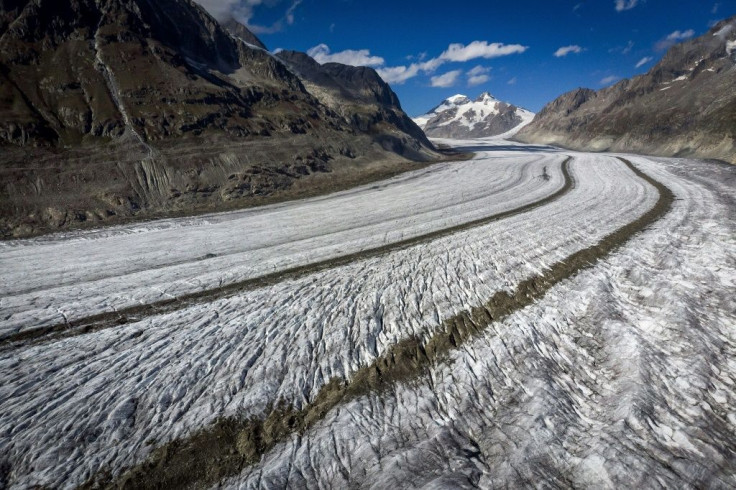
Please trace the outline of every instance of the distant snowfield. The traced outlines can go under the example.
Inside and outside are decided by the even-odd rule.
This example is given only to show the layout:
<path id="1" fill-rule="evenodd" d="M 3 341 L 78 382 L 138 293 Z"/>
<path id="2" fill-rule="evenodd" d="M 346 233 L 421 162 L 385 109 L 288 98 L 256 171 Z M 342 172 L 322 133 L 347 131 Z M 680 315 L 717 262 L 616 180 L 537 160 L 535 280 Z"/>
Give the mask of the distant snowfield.
<path id="1" fill-rule="evenodd" d="M 259 416 L 276 401 L 303 405 L 332 377 L 348 378 L 399 341 L 415 334 L 430 335 L 446 317 L 480 304 L 641 216 L 657 202 L 658 192 L 611 155 L 546 150 L 493 139 L 451 143 L 477 152 L 470 162 L 441 164 L 388 181 L 324 197 L 238 212 L 0 244 L 0 317 L 3 334 L 160 298 L 213 287 L 276 270 L 365 249 L 523 206 L 552 194 L 564 185 L 560 166 L 569 154 L 575 187 L 555 201 L 521 214 L 394 252 L 90 334 L 0 350 L 0 467 L 7 468 L 7 486 L 74 487 L 102 469 L 116 472 L 144 460 L 153 448 L 188 434 L 223 416 Z M 669 214 L 593 268 L 559 284 L 541 300 L 497 324 L 418 380 L 341 405 L 314 428 L 275 447 L 259 464 L 224 482 L 228 487 L 461 486 L 510 486 L 539 483 L 604 487 L 696 484 L 735 486 L 736 380 L 736 175 L 735 168 L 688 160 L 628 157 L 639 168 L 669 187 L 678 198 Z"/>
<path id="2" fill-rule="evenodd" d="M 420 128 L 425 129 L 429 121 L 441 114 L 455 110 L 454 117 L 449 117 L 437 126 L 445 126 L 453 124 L 459 124 L 472 130 L 487 117 L 499 114 L 499 108 L 509 104 L 498 100 L 487 92 L 483 92 L 477 100 L 471 100 L 466 95 L 458 94 L 447 98 L 430 112 L 413 118 L 413 120 Z M 518 106 L 515 113 L 521 118 L 521 123 L 508 132 L 491 138 L 500 139 L 507 138 L 514 134 L 533 120 L 535 114 Z"/>

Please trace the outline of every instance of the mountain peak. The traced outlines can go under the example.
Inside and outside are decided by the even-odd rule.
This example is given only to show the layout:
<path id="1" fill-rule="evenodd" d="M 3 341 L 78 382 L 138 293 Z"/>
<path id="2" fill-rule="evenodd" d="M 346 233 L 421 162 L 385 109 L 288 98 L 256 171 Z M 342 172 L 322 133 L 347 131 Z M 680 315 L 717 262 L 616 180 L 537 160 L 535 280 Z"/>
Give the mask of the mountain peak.
<path id="1" fill-rule="evenodd" d="M 470 100 L 466 95 L 462 94 L 457 94 L 452 96 L 445 99 L 445 102 L 448 102 L 454 104 L 462 104 L 470 101 Z"/>
<path id="2" fill-rule="evenodd" d="M 263 42 L 243 24 L 231 16 L 228 20 L 220 22 L 221 26 L 225 28 L 231 35 L 249 44 L 262 49 L 267 49 Z"/>
<path id="3" fill-rule="evenodd" d="M 534 114 L 511 104 L 501 102 L 488 92 L 482 92 L 475 101 L 462 94 L 457 94 L 446 99 L 439 105 L 426 114 L 413 118 L 429 137 L 455 138 L 471 138 L 495 136 L 501 134 L 505 134 L 530 122 Z"/>
<path id="4" fill-rule="evenodd" d="M 478 102 L 482 102 L 492 100 L 494 101 L 497 100 L 494 96 L 487 91 L 483 91 L 475 101 Z"/>

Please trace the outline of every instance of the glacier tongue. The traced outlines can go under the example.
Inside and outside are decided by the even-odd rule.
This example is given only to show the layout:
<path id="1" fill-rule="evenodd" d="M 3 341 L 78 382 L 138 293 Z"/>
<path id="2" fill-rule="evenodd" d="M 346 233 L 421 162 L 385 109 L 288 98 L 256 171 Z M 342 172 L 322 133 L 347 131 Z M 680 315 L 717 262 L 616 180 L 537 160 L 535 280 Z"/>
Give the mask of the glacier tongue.
<path id="1" fill-rule="evenodd" d="M 736 233 L 732 187 L 736 179 L 732 168 L 708 166 L 701 162 L 638 158 L 631 160 L 669 185 L 678 197 L 670 214 L 606 261 L 555 287 L 544 299 L 505 320 L 437 366 L 422 379 L 350 402 L 303 436 L 290 439 L 240 475 L 227 481 L 226 488 L 250 488 L 255 485 L 278 486 L 438 487 L 479 488 L 531 486 L 615 488 L 628 487 L 732 487 L 736 480 L 735 448 L 736 405 L 736 301 L 731 293 L 736 285 Z"/>
<path id="2" fill-rule="evenodd" d="M 433 336 L 444 321 L 522 283 L 642 216 L 658 201 L 658 191 L 611 155 L 567 152 L 491 139 L 448 142 L 477 154 L 472 161 L 445 164 L 345 193 L 242 212 L 121 227 L 116 229 L 0 244 L 4 293 L 0 300 L 4 331 L 32 329 L 55 314 L 74 318 L 179 292 L 210 288 L 266 270 L 364 249 L 528 204 L 556 192 L 563 185 L 560 166 L 569 154 L 574 187 L 552 202 L 517 215 L 392 252 L 157 315 L 148 315 L 109 329 L 0 350 L 0 481 L 11 487 L 74 487 L 101 473 L 117 474 L 146 460 L 156 448 L 188 437 L 224 417 L 260 417 L 280 402 L 299 407 L 311 402 L 331 378 L 348 379 L 405 338 Z M 736 469 L 733 461 L 736 406 L 736 231 L 735 168 L 704 162 L 627 156 L 636 166 L 667 185 L 678 196 L 670 213 L 593 267 L 557 284 L 541 299 L 497 323 L 413 380 L 339 404 L 311 429 L 284 439 L 252 466 L 222 483 L 229 487 L 524 486 L 544 481 L 553 486 L 733 486 Z M 67 261 L 52 261 L 64 251 Z"/>

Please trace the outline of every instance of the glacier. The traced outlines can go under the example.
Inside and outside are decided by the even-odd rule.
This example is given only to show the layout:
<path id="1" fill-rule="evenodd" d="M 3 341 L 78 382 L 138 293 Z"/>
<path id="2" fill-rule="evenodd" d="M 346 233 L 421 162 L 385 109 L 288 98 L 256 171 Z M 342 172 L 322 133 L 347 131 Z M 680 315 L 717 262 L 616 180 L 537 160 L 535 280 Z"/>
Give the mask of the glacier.
<path id="1" fill-rule="evenodd" d="M 702 161 L 574 152 L 491 139 L 447 142 L 477 154 L 471 161 L 440 164 L 376 184 L 322 197 L 231 213 L 167 220 L 0 243 L 0 335 L 5 336 L 59 322 L 203 290 L 295 266 L 371 248 L 527 205 L 556 193 L 563 186 L 562 165 L 567 158 L 574 186 L 550 203 L 509 217 L 401 249 L 245 291 L 236 292 L 101 330 L 57 339 L 10 343 L 0 347 L 0 467 L 7 487 L 75 487 L 103 472 L 116 476 L 147 459 L 156 448 L 187 437 L 224 417 L 262 417 L 277 403 L 305 407 L 332 378 L 347 379 L 410 336 L 430 337 L 445 319 L 481 304 L 498 291 L 507 291 L 646 213 L 657 201 L 658 192 L 615 157 L 622 156 L 669 188 L 677 197 L 668 214 L 593 267 L 555 285 L 544 298 L 498 322 L 418 378 L 342 403 L 309 430 L 286 437 L 255 464 L 219 483 L 227 488 L 359 486 L 484 487 L 547 484 L 551 486 L 734 486 L 736 441 L 736 299 L 736 208 L 734 167 Z"/>

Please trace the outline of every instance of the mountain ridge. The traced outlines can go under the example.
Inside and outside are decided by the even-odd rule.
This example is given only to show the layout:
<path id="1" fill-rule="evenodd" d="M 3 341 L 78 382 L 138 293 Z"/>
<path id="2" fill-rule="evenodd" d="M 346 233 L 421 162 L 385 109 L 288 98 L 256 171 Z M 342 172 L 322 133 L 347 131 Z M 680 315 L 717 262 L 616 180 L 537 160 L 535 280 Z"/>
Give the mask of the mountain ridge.
<path id="1" fill-rule="evenodd" d="M 562 95 L 545 106 L 530 124 L 515 135 L 515 139 L 524 143 L 552 144 L 576 150 L 633 152 L 666 156 L 677 156 L 719 159 L 736 164 L 736 17 L 732 17 L 717 24 L 702 36 L 671 47 L 660 61 L 646 73 L 597 91 L 580 88 Z"/>
<path id="2" fill-rule="evenodd" d="M 524 109 L 509 103 L 500 101 L 486 91 L 473 100 L 462 94 L 456 94 L 446 99 L 426 114 L 415 117 L 414 121 L 423 129 L 428 136 L 440 138 L 475 138 L 497 136 L 521 128 L 531 120 L 534 114 Z"/>
<path id="3" fill-rule="evenodd" d="M 0 169 L 0 235 L 10 237 L 145 218 L 231 209 L 321 192 L 410 168 L 410 161 L 430 161 L 440 158 L 429 141 L 403 122 L 400 106 L 378 108 L 396 115 L 366 129 L 309 93 L 298 76 L 264 46 L 246 27 L 229 21 L 223 26 L 191 0 L 70 0 L 62 6 L 51 0 L 7 0 L 0 4 Z"/>
<path id="4" fill-rule="evenodd" d="M 348 122 L 366 132 L 376 132 L 387 126 L 397 128 L 399 132 L 393 131 L 383 139 L 383 144 L 394 149 L 397 153 L 402 153 L 401 147 L 410 152 L 419 150 L 419 146 L 412 146 L 400 133 L 408 134 L 412 138 L 423 145 L 432 146 L 423 131 L 404 113 L 397 96 L 390 87 L 373 68 L 332 63 L 321 64 L 305 53 L 283 50 L 275 55 L 299 76 L 307 91 L 325 105 L 340 115 Z M 396 138 L 404 141 L 396 142 Z"/>

